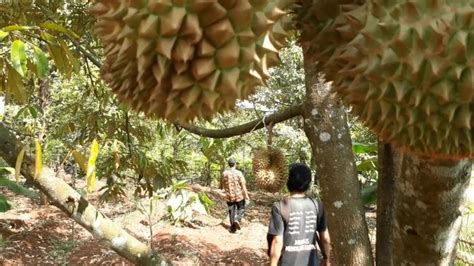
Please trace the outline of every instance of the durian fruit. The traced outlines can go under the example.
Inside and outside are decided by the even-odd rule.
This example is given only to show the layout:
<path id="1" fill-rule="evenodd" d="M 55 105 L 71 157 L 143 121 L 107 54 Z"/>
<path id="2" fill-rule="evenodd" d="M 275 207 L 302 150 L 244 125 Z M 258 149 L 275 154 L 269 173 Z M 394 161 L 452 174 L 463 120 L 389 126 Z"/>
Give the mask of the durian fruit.
<path id="1" fill-rule="evenodd" d="M 289 21 L 284 10 L 289 1 L 263 0 L 130 0 L 98 0 L 91 11 L 97 17 L 96 32 L 103 42 L 106 59 L 102 70 L 103 76 L 119 99 L 133 108 L 148 115 L 175 121 L 187 121 L 196 117 L 211 118 L 215 113 L 233 109 L 236 99 L 246 98 L 268 76 L 267 69 L 279 62 L 277 50 L 283 46 Z"/>
<path id="2" fill-rule="evenodd" d="M 348 42 L 341 45 L 322 70 L 333 80 L 333 91 L 352 107 L 352 111 L 370 128 L 384 140 L 415 154 L 441 158 L 474 158 L 474 0 L 392 0 L 384 1 L 368 0 L 365 4 L 343 15 L 352 22 L 338 28 L 340 32 L 355 32 L 355 36 Z M 336 64 L 340 69 L 330 68 Z"/>
<path id="3" fill-rule="evenodd" d="M 300 42 L 305 50 L 305 56 L 311 55 L 311 60 L 314 61 L 314 66 L 319 69 L 326 68 L 326 79 L 332 79 L 332 74 L 336 73 L 338 69 L 342 68 L 336 60 L 332 60 L 348 42 L 354 38 L 363 25 L 358 20 L 362 18 L 352 18 L 360 14 L 352 13 L 366 1 L 363 0 L 296 0 L 296 4 L 294 8 L 296 16 L 295 19 L 296 25 L 301 31 L 300 38 Z"/>
<path id="4" fill-rule="evenodd" d="M 288 174 L 288 169 L 286 160 L 284 155 L 281 150 L 275 148 L 269 147 L 271 148 L 261 148 L 254 151 L 253 160 L 253 172 L 257 186 L 260 188 L 270 192 L 275 192 L 280 191 L 287 182 Z"/>

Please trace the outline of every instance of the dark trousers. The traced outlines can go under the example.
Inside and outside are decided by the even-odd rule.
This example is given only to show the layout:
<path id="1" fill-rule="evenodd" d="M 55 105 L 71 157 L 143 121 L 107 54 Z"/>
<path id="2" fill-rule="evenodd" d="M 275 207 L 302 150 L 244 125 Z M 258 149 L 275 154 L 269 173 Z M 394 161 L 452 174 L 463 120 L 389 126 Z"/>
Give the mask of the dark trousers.
<path id="1" fill-rule="evenodd" d="M 239 222 L 239 224 L 241 220 L 244 216 L 245 210 L 245 200 L 241 200 L 243 201 L 235 202 L 227 202 L 229 213 L 230 225 L 232 226 L 235 221 Z"/>

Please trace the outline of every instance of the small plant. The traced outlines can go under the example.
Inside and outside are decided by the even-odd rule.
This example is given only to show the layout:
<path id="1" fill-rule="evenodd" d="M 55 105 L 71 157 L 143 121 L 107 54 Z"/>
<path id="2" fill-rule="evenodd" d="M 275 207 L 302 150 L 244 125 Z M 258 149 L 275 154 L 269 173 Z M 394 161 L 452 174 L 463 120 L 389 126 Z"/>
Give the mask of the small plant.
<path id="1" fill-rule="evenodd" d="M 6 197 L 0 194 L 0 212 L 5 212 L 11 209 L 11 206 L 9 202 L 8 202 Z"/>
<path id="2" fill-rule="evenodd" d="M 1 234 L 0 236 L 0 253 L 3 252 L 4 249 L 8 246 L 9 242 L 9 241 L 5 236 L 4 238 Z"/>
<path id="3" fill-rule="evenodd" d="M 167 199 L 166 206 L 167 204 L 167 213 L 166 218 L 173 224 L 189 221 L 192 219 L 195 213 L 203 214 L 207 214 L 211 206 L 215 204 L 204 192 L 197 193 L 187 190 L 187 185 L 186 181 L 181 181 L 170 187 L 163 189 L 159 191 L 156 197 L 163 199 Z"/>
<path id="4" fill-rule="evenodd" d="M 463 215 L 462 220 L 462 225 L 459 236 L 457 247 L 457 259 L 455 265 L 472 265 L 474 262 L 474 202 L 472 202 L 466 206 L 466 211 Z"/>
<path id="5" fill-rule="evenodd" d="M 67 260 L 70 253 L 76 246 L 77 248 L 77 242 L 73 240 L 54 239 L 51 243 L 52 244 L 52 248 L 49 254 L 54 260 L 54 262 L 60 265 L 65 265 L 67 264 Z"/>
<path id="6" fill-rule="evenodd" d="M 153 232 L 153 226 L 156 222 L 153 221 L 153 215 L 155 211 L 154 204 L 154 200 L 155 199 L 151 198 L 148 200 L 149 206 L 145 206 L 144 202 L 140 201 L 138 203 L 137 209 L 144 215 L 146 216 L 147 220 L 147 224 L 149 228 L 149 243 L 150 249 L 154 250 L 153 249 L 153 244 L 152 242 L 154 233 Z"/>
<path id="7" fill-rule="evenodd" d="M 126 194 L 124 188 L 125 188 L 125 184 L 121 182 L 117 181 L 113 181 L 112 177 L 107 180 L 107 184 L 99 189 L 99 191 L 103 191 L 103 192 L 100 196 L 99 200 L 101 203 L 115 201 L 113 200 L 118 200 L 122 198 L 126 198 Z"/>

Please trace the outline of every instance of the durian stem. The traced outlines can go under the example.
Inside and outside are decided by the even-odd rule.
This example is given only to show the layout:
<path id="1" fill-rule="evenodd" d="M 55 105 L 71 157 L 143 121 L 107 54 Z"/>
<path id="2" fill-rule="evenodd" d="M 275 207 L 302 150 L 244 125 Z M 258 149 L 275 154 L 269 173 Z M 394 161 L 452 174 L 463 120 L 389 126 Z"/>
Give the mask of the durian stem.
<path id="1" fill-rule="evenodd" d="M 273 123 L 270 123 L 267 128 L 268 135 L 267 138 L 267 147 L 270 148 L 272 147 L 273 135 Z"/>

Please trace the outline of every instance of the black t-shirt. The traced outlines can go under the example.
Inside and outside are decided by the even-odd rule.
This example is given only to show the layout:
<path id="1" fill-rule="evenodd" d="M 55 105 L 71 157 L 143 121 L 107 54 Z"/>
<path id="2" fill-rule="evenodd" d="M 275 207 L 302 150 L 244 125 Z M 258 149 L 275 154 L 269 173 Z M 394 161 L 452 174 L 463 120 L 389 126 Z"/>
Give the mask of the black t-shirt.
<path id="1" fill-rule="evenodd" d="M 288 198 L 287 202 L 289 210 L 289 217 L 288 224 L 286 228 L 284 222 L 281 209 L 282 202 L 275 202 L 272 208 L 268 234 L 273 235 L 283 235 L 283 248 L 282 255 L 280 259 L 280 265 L 319 265 L 316 249 L 316 232 L 324 232 L 327 228 L 325 218 L 324 210 L 321 202 L 312 200 L 306 196 L 301 198 Z"/>

